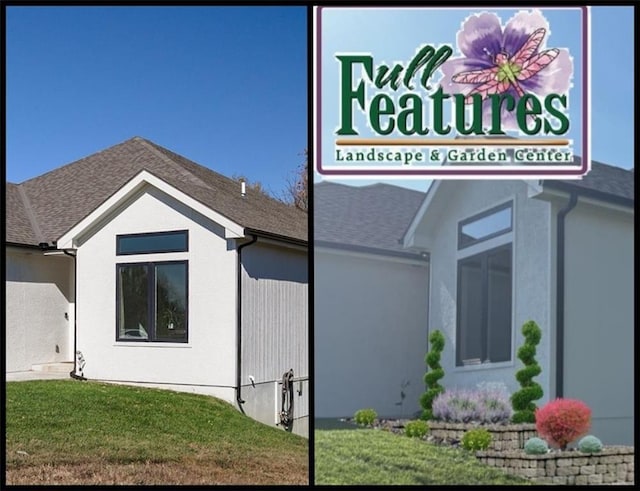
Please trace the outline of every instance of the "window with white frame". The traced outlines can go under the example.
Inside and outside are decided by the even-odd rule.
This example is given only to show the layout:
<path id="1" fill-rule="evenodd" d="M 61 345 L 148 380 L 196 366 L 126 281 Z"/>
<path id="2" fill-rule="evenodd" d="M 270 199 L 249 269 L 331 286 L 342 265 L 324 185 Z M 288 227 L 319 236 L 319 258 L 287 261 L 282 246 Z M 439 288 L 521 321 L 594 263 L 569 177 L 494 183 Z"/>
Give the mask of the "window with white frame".
<path id="1" fill-rule="evenodd" d="M 459 223 L 458 230 L 458 249 L 464 254 L 466 248 L 486 241 L 487 246 L 485 250 L 481 245 L 468 250 L 468 254 L 459 256 L 457 267 L 457 305 L 456 366 L 463 366 L 511 361 L 512 311 L 512 245 L 510 241 L 503 241 L 498 245 L 489 240 L 508 234 L 512 229 L 512 203 L 508 202 L 476 215 Z"/>

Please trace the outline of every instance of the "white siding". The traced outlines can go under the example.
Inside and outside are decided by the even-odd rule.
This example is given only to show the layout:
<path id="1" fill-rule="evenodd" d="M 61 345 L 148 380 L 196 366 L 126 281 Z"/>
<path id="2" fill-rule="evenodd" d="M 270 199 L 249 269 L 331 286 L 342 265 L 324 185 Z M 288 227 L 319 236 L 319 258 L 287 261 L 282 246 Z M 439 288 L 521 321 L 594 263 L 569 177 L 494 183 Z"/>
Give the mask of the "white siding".
<path id="1" fill-rule="evenodd" d="M 569 213 L 566 220 L 566 256 L 564 396 L 584 400 L 593 410 L 591 433 L 602 439 L 605 444 L 633 444 L 634 406 L 634 257 L 633 214 L 598 208 L 579 202 L 576 208 Z"/>
<path id="2" fill-rule="evenodd" d="M 536 359 L 542 368 L 542 374 L 535 379 L 542 385 L 544 392 L 542 403 L 550 397 L 550 348 L 552 341 L 551 297 L 552 293 L 550 278 L 551 272 L 549 215 L 551 207 L 549 203 L 527 197 L 527 184 L 523 181 L 478 180 L 474 181 L 445 181 L 441 183 L 433 202 L 417 228 L 415 243 L 416 247 L 424 247 L 431 252 L 431 278 L 429 324 L 429 330 L 442 330 L 446 338 L 442 361 L 445 376 L 441 383 L 446 387 L 473 387 L 482 381 L 503 382 L 513 392 L 519 388 L 514 373 L 523 366 L 516 356 L 516 351 L 523 342 L 521 327 L 528 320 L 535 320 L 543 332 Z M 457 263 L 462 254 L 457 247 L 458 222 L 508 200 L 514 200 L 514 230 L 512 234 L 513 267 L 512 304 L 512 351 L 511 362 L 463 367 L 455 367 L 457 275 Z M 484 250 L 487 245 L 497 245 L 504 242 L 503 238 L 498 237 L 487 242 L 469 247 L 467 252 Z"/>
<path id="3" fill-rule="evenodd" d="M 268 424 L 274 424 L 276 408 L 280 409 L 280 392 L 276 391 L 277 383 L 289 369 L 293 369 L 295 378 L 303 378 L 302 395 L 295 395 L 294 408 L 294 418 L 308 420 L 309 365 L 308 356 L 308 257 L 306 252 L 291 248 L 269 245 L 259 242 L 242 248 L 242 397 L 246 402 L 243 407 L 247 414 Z M 299 422 L 294 425 L 294 431 L 303 430 L 307 425 Z M 256 388 L 251 384 L 249 376 L 253 377 Z M 295 387 L 299 388 L 300 382 L 296 382 Z"/>
<path id="4" fill-rule="evenodd" d="M 7 372 L 30 370 L 32 365 L 45 363 L 71 361 L 73 348 L 73 296 L 72 285 L 73 263 L 70 257 L 44 256 L 40 250 L 29 249 L 7 248 L 6 253 L 6 368 Z"/>
<path id="5" fill-rule="evenodd" d="M 356 410 L 368 407 L 374 408 L 380 416 L 411 416 L 420 409 L 418 400 L 424 389 L 425 358 L 427 341 L 428 268 L 425 263 L 419 265 L 396 259 L 333 251 L 322 248 L 314 253 L 314 359 L 315 363 L 314 384 L 315 418 L 350 417 Z M 405 400 L 401 396 L 402 384 L 407 382 Z"/>
<path id="6" fill-rule="evenodd" d="M 90 379 L 172 384 L 184 390 L 214 395 L 234 403 L 235 396 L 235 327 L 236 295 L 235 244 L 224 239 L 224 231 L 220 226 L 154 188 L 147 186 L 86 237 L 82 238 L 78 250 L 78 347 L 85 360 L 84 375 Z M 156 343 L 116 342 L 116 298 L 116 264 L 145 261 L 188 260 L 188 319 L 189 343 Z M 183 230 L 189 230 L 189 252 L 175 253 L 116 256 L 116 234 Z"/>

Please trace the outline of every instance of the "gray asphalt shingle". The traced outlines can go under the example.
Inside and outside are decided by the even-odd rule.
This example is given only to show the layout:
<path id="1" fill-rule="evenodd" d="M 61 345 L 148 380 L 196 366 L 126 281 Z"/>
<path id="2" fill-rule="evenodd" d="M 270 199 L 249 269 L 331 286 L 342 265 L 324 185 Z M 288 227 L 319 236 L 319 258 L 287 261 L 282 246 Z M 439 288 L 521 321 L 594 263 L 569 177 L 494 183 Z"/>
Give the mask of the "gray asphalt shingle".
<path id="1" fill-rule="evenodd" d="M 321 182 L 313 187 L 314 243 L 321 244 L 347 245 L 398 253 L 406 253 L 399 241 L 425 196 L 422 192 L 382 183 L 359 187 L 327 182 Z"/>
<path id="2" fill-rule="evenodd" d="M 17 185 L 7 182 L 7 242 L 29 245 L 38 245 L 37 239 L 20 198 L 18 188 L 22 189 L 27 196 L 44 241 L 52 243 L 90 213 L 142 170 L 149 172 L 219 213 L 246 228 L 293 239 L 307 241 L 307 213 L 248 189 L 245 197 L 241 196 L 239 183 L 140 137 L 134 137 L 126 141 Z"/>

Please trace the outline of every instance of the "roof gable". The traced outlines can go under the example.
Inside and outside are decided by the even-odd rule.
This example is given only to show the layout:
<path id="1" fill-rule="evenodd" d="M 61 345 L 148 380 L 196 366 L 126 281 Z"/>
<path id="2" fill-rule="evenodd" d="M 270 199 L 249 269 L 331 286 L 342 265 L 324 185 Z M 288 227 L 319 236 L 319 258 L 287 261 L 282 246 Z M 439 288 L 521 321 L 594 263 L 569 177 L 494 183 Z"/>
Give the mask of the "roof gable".
<path id="1" fill-rule="evenodd" d="M 132 196 L 148 185 L 153 187 L 171 196 L 210 219 L 223 226 L 225 230 L 225 238 L 238 238 L 243 237 L 243 230 L 241 226 L 198 202 L 147 171 L 142 171 L 123 186 L 115 193 L 102 203 L 86 217 L 59 238 L 56 245 L 60 249 L 77 247 L 76 239 L 84 234 L 109 215 Z"/>
<path id="2" fill-rule="evenodd" d="M 242 196 L 237 182 L 189 160 L 140 137 L 135 137 L 126 141 L 17 185 L 8 185 L 21 189 L 28 198 L 34 219 L 41 229 L 42 241 L 51 243 L 59 238 L 89 215 L 142 171 L 146 171 L 161 181 L 229 220 L 245 228 L 278 236 L 307 242 L 307 213 L 258 193 L 252 193 L 249 188 L 246 196 Z M 11 236 L 19 243 L 35 245 L 39 242 L 32 229 L 29 234 L 26 229 L 24 207 L 20 208 L 15 192 L 11 202 L 7 196 L 7 205 L 14 217 L 7 227 L 7 241 Z"/>
<path id="3" fill-rule="evenodd" d="M 626 208 L 634 208 L 634 170 L 629 170 L 594 161 L 592 161 L 591 171 L 581 179 L 561 180 L 544 180 L 539 183 L 544 188 L 555 189 L 567 192 L 574 192 L 594 199 L 605 204 L 621 205 Z M 413 246 L 416 231 L 439 190 L 442 180 L 434 180 L 427 193 L 424 200 L 415 214 L 405 232 L 402 239 L 404 247 L 409 248 Z"/>

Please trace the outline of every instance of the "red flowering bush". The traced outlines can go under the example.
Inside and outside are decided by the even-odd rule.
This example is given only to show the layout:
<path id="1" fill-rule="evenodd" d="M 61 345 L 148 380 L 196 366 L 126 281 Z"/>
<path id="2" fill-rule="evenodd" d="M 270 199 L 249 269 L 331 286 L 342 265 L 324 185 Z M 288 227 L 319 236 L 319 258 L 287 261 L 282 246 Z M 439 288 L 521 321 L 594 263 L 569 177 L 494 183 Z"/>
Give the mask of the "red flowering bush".
<path id="1" fill-rule="evenodd" d="M 591 410 L 584 402 L 574 399 L 564 399 L 560 398 L 546 404 L 543 408 L 538 408 L 535 413 L 536 427 L 537 432 L 552 445 L 564 450 L 568 444 L 587 433 L 590 428 L 591 422 Z"/>

